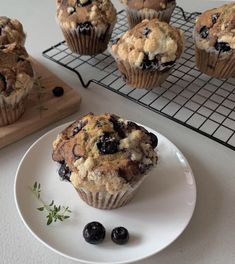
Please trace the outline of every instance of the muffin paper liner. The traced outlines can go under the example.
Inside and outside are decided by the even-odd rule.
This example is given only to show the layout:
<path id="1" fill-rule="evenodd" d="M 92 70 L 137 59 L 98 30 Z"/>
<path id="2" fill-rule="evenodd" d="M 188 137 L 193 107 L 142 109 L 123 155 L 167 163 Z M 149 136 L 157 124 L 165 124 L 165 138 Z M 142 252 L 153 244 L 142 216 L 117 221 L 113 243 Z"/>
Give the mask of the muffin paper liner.
<path id="1" fill-rule="evenodd" d="M 149 90 L 156 87 L 160 86 L 168 77 L 170 73 L 172 68 L 168 68 L 164 70 L 161 71 L 157 70 L 141 70 L 137 68 L 131 67 L 129 63 L 121 61 L 117 61 L 118 68 L 122 74 L 124 78 L 124 81 L 129 85 L 135 88 L 141 88 Z"/>
<path id="2" fill-rule="evenodd" d="M 223 79 L 227 79 L 235 76 L 235 52 L 221 53 L 217 51 L 209 51 L 209 52 L 203 49 L 199 49 L 198 47 L 195 48 L 196 64 L 198 68 L 201 72 L 210 76 Z"/>
<path id="3" fill-rule="evenodd" d="M 157 18 L 161 21 L 165 21 L 165 22 L 169 23 L 173 12 L 176 6 L 176 4 L 172 4 L 171 6 L 164 10 L 160 11 L 156 11 L 151 9 L 149 10 L 137 10 L 128 8 L 126 9 L 129 26 L 131 28 L 138 24 L 143 20 L 146 19 L 150 20 L 156 18 Z"/>
<path id="4" fill-rule="evenodd" d="M 111 37 L 112 32 L 113 30 L 114 24 L 113 24 L 108 27 L 106 31 L 104 32 L 98 28 L 93 28 L 91 29 L 89 34 L 84 34 L 80 32 L 79 31 L 79 27 L 75 29 L 70 29 L 64 28 L 61 24 L 60 26 L 66 41 L 69 48 L 72 52 L 77 53 L 81 55 L 95 55 L 104 52 L 107 48 L 108 43 Z"/>
<path id="5" fill-rule="evenodd" d="M 18 86 L 17 89 L 13 93 L 8 96 L 0 95 L 0 126 L 4 126 L 9 125 L 15 122 L 21 117 L 24 112 L 25 108 L 25 103 L 27 99 L 29 93 L 33 87 L 34 79 L 34 78 L 27 77 L 24 81 L 23 83 L 18 82 Z"/>
<path id="6" fill-rule="evenodd" d="M 111 194 L 107 192 L 94 192 L 88 191 L 83 188 L 75 188 L 79 195 L 81 199 L 89 205 L 96 208 L 101 209 L 107 209 L 107 210 L 119 208 L 125 205 L 133 198 L 141 184 L 147 176 L 148 175 L 144 175 L 139 181 L 132 186 L 130 186 L 127 190 L 118 192 L 114 194 Z"/>
<path id="7" fill-rule="evenodd" d="M 25 105 L 26 97 L 24 99 L 23 97 L 20 101 L 13 105 L 11 104 L 7 104 L 5 101 L 1 102 L 0 107 L 0 127 L 3 126 L 9 125 L 17 121 L 23 114 L 25 109 Z"/>

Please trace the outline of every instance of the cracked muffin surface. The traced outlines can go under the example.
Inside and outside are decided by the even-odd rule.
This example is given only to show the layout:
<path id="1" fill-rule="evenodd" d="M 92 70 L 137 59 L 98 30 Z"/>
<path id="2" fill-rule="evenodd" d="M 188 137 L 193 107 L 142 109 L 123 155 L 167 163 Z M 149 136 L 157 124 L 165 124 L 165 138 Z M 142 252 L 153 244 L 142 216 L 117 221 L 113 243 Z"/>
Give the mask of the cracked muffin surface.
<path id="1" fill-rule="evenodd" d="M 71 172 L 70 180 L 75 188 L 84 188 L 90 191 L 95 192 L 106 191 L 110 193 L 118 192 L 126 189 L 140 180 L 157 162 L 157 154 L 154 150 L 158 143 L 157 137 L 142 127 L 130 121 L 125 120 L 113 114 L 107 114 L 100 115 L 89 114 L 76 121 L 60 133 L 57 138 L 53 143 L 53 160 L 66 165 Z"/>
<path id="2" fill-rule="evenodd" d="M 7 45 L 16 42 L 17 44 L 24 45 L 26 36 L 23 30 L 23 27 L 21 23 L 16 19 L 12 19 L 5 16 L 0 16 L 0 45 Z"/>
<path id="3" fill-rule="evenodd" d="M 63 27 L 68 28 L 76 28 L 84 23 L 91 23 L 90 26 L 102 28 L 107 28 L 107 25 L 115 23 L 116 19 L 116 10 L 110 0 L 57 0 L 57 15 L 59 22 Z"/>
<path id="4" fill-rule="evenodd" d="M 203 13 L 197 18 L 195 28 L 194 37 L 198 48 L 215 50 L 223 52 L 230 51 L 231 49 L 235 50 L 235 2 L 230 4 L 224 5 L 220 7 L 208 10 Z"/>
<path id="5" fill-rule="evenodd" d="M 143 70 L 150 69 L 156 70 L 157 69 L 162 69 L 172 67 L 177 59 L 179 58 L 183 50 L 183 37 L 181 32 L 179 29 L 175 28 L 164 22 L 162 22 L 157 19 L 150 20 L 145 20 L 127 32 L 114 42 L 111 48 L 112 53 L 116 59 L 122 61 L 126 61 L 132 66 Z"/>
<path id="6" fill-rule="evenodd" d="M 168 8 L 173 4 L 177 3 L 176 2 L 175 0 L 121 0 L 121 2 L 130 8 L 139 10 L 144 9 L 152 9 L 158 11 L 164 10 Z"/>
<path id="7" fill-rule="evenodd" d="M 33 83 L 34 76 L 33 69 L 29 60 L 28 55 L 24 47 L 20 46 L 15 43 L 3 46 L 1 46 L 0 51 L 0 95 L 5 98 L 5 100 L 9 99 L 9 103 L 12 96 L 20 97 L 19 95 L 32 87 Z"/>

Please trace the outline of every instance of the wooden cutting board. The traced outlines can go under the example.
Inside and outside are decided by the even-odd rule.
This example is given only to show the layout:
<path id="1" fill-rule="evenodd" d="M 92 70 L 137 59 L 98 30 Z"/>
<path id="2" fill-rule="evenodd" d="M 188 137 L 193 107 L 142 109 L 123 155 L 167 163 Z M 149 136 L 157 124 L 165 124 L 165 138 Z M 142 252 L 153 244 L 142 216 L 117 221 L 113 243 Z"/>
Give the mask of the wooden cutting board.
<path id="1" fill-rule="evenodd" d="M 16 122 L 8 126 L 0 127 L 0 148 L 19 140 L 24 137 L 45 127 L 50 124 L 66 117 L 70 115 L 78 110 L 80 105 L 81 99 L 80 95 L 73 89 L 51 72 L 44 66 L 38 62 L 34 59 L 32 59 L 33 64 L 36 75 L 36 79 L 35 84 L 29 96 L 26 106 L 26 110 L 22 117 Z M 52 92 L 53 88 L 57 86 L 60 86 L 64 88 L 64 95 L 61 97 L 55 97 Z"/>

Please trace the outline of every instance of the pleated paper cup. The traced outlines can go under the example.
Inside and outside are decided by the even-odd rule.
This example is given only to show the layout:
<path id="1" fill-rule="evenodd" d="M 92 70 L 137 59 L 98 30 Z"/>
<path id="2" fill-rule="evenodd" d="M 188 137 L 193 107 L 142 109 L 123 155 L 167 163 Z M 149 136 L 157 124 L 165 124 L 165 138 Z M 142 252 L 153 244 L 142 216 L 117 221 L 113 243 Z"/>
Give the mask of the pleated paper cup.
<path id="1" fill-rule="evenodd" d="M 144 175 L 139 181 L 132 185 L 130 185 L 128 189 L 115 193 L 112 194 L 106 191 L 100 192 L 93 192 L 89 191 L 84 188 L 75 188 L 79 195 L 82 200 L 89 205 L 95 208 L 100 209 L 109 210 L 119 208 L 124 206 L 129 202 L 132 200 L 140 186 L 144 180 L 147 176 L 148 175 Z"/>
<path id="2" fill-rule="evenodd" d="M 12 105 L 6 104 L 4 101 L 0 106 L 0 127 L 9 125 L 17 121 L 23 114 L 25 110 L 25 99 L 22 99 L 22 100 L 15 104 L 16 105 Z"/>
<path id="3" fill-rule="evenodd" d="M 196 64 L 198 68 L 201 72 L 210 76 L 223 79 L 227 79 L 233 77 L 235 77 L 235 52 L 233 51 L 225 52 L 225 53 L 217 51 L 209 51 L 209 52 L 203 49 L 196 47 L 195 50 Z"/>
<path id="4" fill-rule="evenodd" d="M 146 19 L 150 20 L 156 18 L 162 21 L 169 23 L 173 12 L 176 6 L 176 4 L 174 3 L 166 9 L 164 10 L 158 11 L 151 9 L 145 10 L 147 9 L 140 10 L 132 9 L 127 7 L 126 10 L 128 21 L 129 27 L 130 29 L 134 27 L 135 25 L 139 24 L 142 20 Z"/>
<path id="5" fill-rule="evenodd" d="M 23 114 L 25 110 L 25 106 L 28 96 L 29 93 L 33 86 L 33 78 L 27 78 L 25 82 L 21 88 L 17 87 L 17 91 L 8 96 L 0 95 L 0 127 L 2 126 L 6 126 L 16 122 Z"/>
<path id="6" fill-rule="evenodd" d="M 107 46 L 111 37 L 114 25 L 114 24 L 110 25 L 109 25 L 105 32 L 103 30 L 94 27 L 90 29 L 89 34 L 87 33 L 81 33 L 78 26 L 76 29 L 71 29 L 61 26 L 61 29 L 63 33 L 64 37 L 69 48 L 72 52 L 82 55 L 95 55 L 104 52 L 107 48 Z"/>
<path id="7" fill-rule="evenodd" d="M 129 85 L 135 88 L 145 89 L 150 90 L 156 87 L 158 87 L 163 83 L 164 83 L 170 74 L 171 70 L 171 68 L 166 69 L 161 71 L 159 70 L 143 70 L 136 68 L 132 67 L 128 62 L 122 61 L 117 61 L 117 64 L 118 68 L 122 74 L 125 82 Z"/>

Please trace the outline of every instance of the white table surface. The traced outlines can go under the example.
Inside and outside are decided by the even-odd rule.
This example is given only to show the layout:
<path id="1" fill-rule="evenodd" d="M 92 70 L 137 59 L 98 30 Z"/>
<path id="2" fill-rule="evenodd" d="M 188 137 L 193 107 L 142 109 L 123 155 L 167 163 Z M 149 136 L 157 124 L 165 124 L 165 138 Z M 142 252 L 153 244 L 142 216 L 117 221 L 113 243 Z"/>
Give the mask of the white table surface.
<path id="1" fill-rule="evenodd" d="M 23 155 L 35 140 L 52 128 L 60 124 L 74 119 L 77 115 L 81 115 L 92 111 L 96 113 L 107 112 L 113 112 L 151 127 L 163 134 L 178 146 L 187 158 L 194 172 L 198 191 L 197 205 L 192 220 L 183 234 L 168 248 L 156 255 L 138 263 L 161 264 L 187 264 L 191 263 L 208 264 L 235 263 L 235 152 L 201 135 L 144 108 L 122 97 L 104 89 L 93 85 L 87 90 L 80 88 L 77 77 L 68 71 L 43 58 L 41 52 L 52 45 L 62 40 L 62 35 L 55 22 L 55 1 L 43 0 L 39 1 L 19 0 L 0 1 L 0 14 L 18 18 L 24 25 L 27 35 L 27 49 L 36 58 L 41 61 L 73 87 L 79 91 L 83 99 L 81 107 L 78 113 L 52 125 L 18 142 L 0 150 L 0 233 L 0 263 L 9 264 L 30 264 L 37 263 L 70 264 L 75 263 L 58 255 L 46 248 L 31 235 L 21 221 L 15 208 L 13 193 L 13 187 L 16 169 Z M 221 3 L 217 1 L 192 0 L 179 1 L 179 4 L 189 10 L 202 10 L 210 6 L 215 6 Z M 117 4 L 118 0 L 113 2 Z"/>

